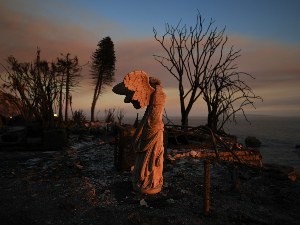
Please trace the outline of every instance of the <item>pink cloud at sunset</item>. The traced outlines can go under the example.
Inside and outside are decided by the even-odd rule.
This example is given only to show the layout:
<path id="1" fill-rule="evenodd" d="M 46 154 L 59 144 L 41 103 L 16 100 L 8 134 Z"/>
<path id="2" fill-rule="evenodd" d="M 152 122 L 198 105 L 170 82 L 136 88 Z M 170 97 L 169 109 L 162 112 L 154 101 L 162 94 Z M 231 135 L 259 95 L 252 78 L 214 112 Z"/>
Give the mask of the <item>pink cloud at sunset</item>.
<path id="1" fill-rule="evenodd" d="M 134 70 L 143 70 L 149 75 L 161 79 L 164 91 L 167 95 L 165 106 L 168 115 L 179 116 L 180 112 L 178 82 L 173 76 L 154 59 L 153 55 L 165 55 L 164 50 L 151 34 L 139 38 L 130 36 L 130 32 L 123 29 L 121 23 L 104 17 L 98 17 L 85 11 L 79 12 L 71 6 L 71 12 L 75 13 L 80 23 L 72 19 L 50 18 L 39 13 L 34 13 L 18 10 L 10 6 L 1 6 L 0 11 L 0 49 L 1 63 L 6 64 L 3 60 L 7 55 L 12 55 L 21 62 L 28 62 L 34 59 L 37 46 L 41 48 L 41 58 L 51 61 L 59 57 L 61 53 L 65 54 L 69 53 L 73 56 L 77 55 L 81 65 L 91 61 L 90 57 L 96 49 L 98 41 L 107 36 L 111 37 L 115 44 L 116 62 L 115 81 L 112 86 L 122 81 L 125 75 Z M 268 38 L 236 33 L 228 35 L 227 49 L 234 45 L 234 50 L 241 50 L 241 57 L 234 62 L 238 65 L 237 71 L 242 71 L 250 74 L 256 79 L 242 78 L 252 89 L 255 94 L 263 97 L 263 102 L 258 100 L 254 102 L 256 110 L 252 107 L 246 107 L 246 113 L 280 116 L 300 116 L 300 110 L 300 45 L 276 40 Z M 81 88 L 72 93 L 73 99 L 73 110 L 83 109 L 89 117 L 93 93 L 93 88 L 90 84 L 89 75 L 89 66 L 84 66 L 82 72 L 83 78 L 80 82 Z M 111 91 L 112 87 L 107 87 L 105 92 L 98 100 L 95 112 L 100 111 L 100 117 L 104 115 L 104 110 L 113 107 L 125 108 L 126 116 L 135 116 L 137 112 L 142 114 L 143 110 L 136 110 L 130 105 L 124 103 L 124 97 L 116 95 Z M 207 111 L 205 103 L 200 97 L 193 107 L 190 116 L 206 116 Z M 91 26 L 83 25 L 99 18 L 104 19 L 97 22 L 93 21 Z M 184 83 L 186 92 L 190 88 L 187 79 Z M 0 67 L 0 73 L 4 74 L 4 69 Z M 158 32 L 158 38 L 165 33 Z"/>

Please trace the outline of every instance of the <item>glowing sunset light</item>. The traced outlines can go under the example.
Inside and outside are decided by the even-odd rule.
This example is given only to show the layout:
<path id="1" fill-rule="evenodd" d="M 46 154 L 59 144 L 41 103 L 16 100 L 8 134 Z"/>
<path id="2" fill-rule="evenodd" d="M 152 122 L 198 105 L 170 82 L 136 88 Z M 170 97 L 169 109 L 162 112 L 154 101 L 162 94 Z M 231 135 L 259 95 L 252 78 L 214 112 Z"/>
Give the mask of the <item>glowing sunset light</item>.
<path id="1" fill-rule="evenodd" d="M 213 28 L 217 27 L 218 32 L 226 26 L 225 33 L 228 37 L 228 43 L 224 46 L 228 49 L 234 44 L 234 50 L 241 50 L 241 56 L 236 62 L 239 71 L 243 71 L 252 75 L 255 79 L 242 78 L 252 89 L 255 94 L 263 98 L 263 102 L 259 101 L 254 102 L 256 109 L 250 106 L 245 108 L 245 113 L 279 116 L 300 116 L 300 62 L 300 31 L 294 27 L 300 27 L 300 17 L 298 11 L 300 5 L 299 1 L 291 1 L 287 4 L 279 1 L 271 5 L 267 2 L 255 1 L 247 2 L 233 1 L 189 1 L 184 3 L 174 4 L 170 1 L 141 3 L 137 1 L 110 3 L 103 4 L 98 1 L 38 1 L 4 0 L 1 4 L 0 12 L 1 50 L 1 63 L 5 64 L 3 59 L 12 54 L 19 62 L 29 62 L 34 60 L 37 45 L 41 48 L 41 59 L 54 60 L 62 54 L 69 53 L 73 56 L 78 56 L 79 64 L 83 65 L 91 61 L 90 57 L 95 50 L 99 41 L 106 36 L 110 36 L 115 45 L 116 61 L 115 82 L 100 96 L 95 109 L 95 115 L 100 109 L 99 118 L 104 118 L 105 109 L 116 107 L 124 108 L 126 112 L 125 117 L 135 117 L 136 113 L 143 114 L 144 109 L 137 110 L 128 104 L 124 104 L 124 98 L 114 95 L 111 88 L 118 83 L 122 82 L 125 75 L 136 70 L 143 70 L 150 76 L 158 77 L 161 81 L 164 91 L 168 97 L 165 103 L 165 108 L 169 116 L 180 116 L 178 82 L 171 74 L 154 59 L 153 55 L 164 55 L 165 51 L 153 37 L 153 27 L 157 30 L 159 38 L 165 34 L 165 23 L 176 26 L 182 18 L 181 25 L 194 26 L 196 22 L 197 8 L 205 20 L 204 24 L 208 24 L 211 18 L 215 21 Z M 89 66 L 84 66 L 81 73 L 83 77 L 80 83 L 81 87 L 72 93 L 72 111 L 82 109 L 89 119 L 93 95 L 93 87 L 90 79 Z M 206 104 L 200 96 L 193 106 L 189 116 L 207 116 L 207 109 Z M 184 82 L 184 90 L 189 91 L 189 83 L 187 78 Z M 5 74 L 5 70 L 0 66 L 0 74 Z M 73 115 L 69 109 L 69 116 Z"/>

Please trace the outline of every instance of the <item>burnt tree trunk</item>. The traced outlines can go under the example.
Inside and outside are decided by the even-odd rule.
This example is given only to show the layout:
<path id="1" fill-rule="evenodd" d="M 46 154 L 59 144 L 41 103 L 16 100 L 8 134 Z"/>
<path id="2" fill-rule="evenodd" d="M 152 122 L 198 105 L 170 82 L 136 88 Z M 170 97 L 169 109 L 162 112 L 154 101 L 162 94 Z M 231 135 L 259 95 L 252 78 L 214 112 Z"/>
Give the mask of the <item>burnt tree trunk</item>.
<path id="1" fill-rule="evenodd" d="M 96 104 L 98 99 L 101 92 L 102 82 L 102 76 L 101 74 L 101 79 L 99 79 L 95 88 L 94 96 L 91 109 L 91 122 L 94 122 L 94 113 Z"/>
<path id="2" fill-rule="evenodd" d="M 209 113 L 208 116 L 208 120 L 207 125 L 213 132 L 217 132 L 217 127 L 218 119 L 216 115 L 213 115 L 213 113 Z"/>
<path id="3" fill-rule="evenodd" d="M 59 107 L 59 118 L 62 122 L 63 121 L 62 106 L 62 94 L 63 82 L 63 78 L 62 76 L 62 80 L 60 88 L 60 92 Z"/>
<path id="4" fill-rule="evenodd" d="M 69 62 L 68 53 L 67 56 L 67 72 L 66 87 L 66 99 L 65 114 L 65 121 L 68 121 L 68 114 L 69 98 L 70 98 L 69 91 L 69 87 L 70 89 L 69 85 L 70 79 Z"/>

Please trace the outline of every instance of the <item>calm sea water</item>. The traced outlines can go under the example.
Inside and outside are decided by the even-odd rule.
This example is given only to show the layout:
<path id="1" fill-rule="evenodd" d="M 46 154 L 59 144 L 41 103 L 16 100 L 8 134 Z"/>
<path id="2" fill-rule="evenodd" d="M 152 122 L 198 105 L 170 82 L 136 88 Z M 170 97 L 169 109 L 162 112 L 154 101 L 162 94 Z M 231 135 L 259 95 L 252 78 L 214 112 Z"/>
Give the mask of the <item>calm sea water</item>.
<path id="1" fill-rule="evenodd" d="M 274 163 L 284 165 L 294 166 L 299 174 L 300 172 L 300 150 L 295 148 L 295 146 L 300 144 L 300 117 L 251 117 L 249 115 L 248 120 L 252 123 L 250 124 L 242 117 L 237 117 L 237 124 L 229 123 L 225 125 L 225 131 L 228 133 L 236 136 L 239 142 L 245 145 L 245 138 L 249 136 L 253 136 L 260 140 L 262 144 L 259 148 L 262 156 L 262 163 Z M 189 125 L 194 126 L 205 125 L 207 121 L 205 117 L 189 117 Z M 180 117 L 171 117 L 169 118 L 175 125 L 180 125 Z M 136 118 L 126 118 L 125 116 L 122 122 L 133 124 Z"/>

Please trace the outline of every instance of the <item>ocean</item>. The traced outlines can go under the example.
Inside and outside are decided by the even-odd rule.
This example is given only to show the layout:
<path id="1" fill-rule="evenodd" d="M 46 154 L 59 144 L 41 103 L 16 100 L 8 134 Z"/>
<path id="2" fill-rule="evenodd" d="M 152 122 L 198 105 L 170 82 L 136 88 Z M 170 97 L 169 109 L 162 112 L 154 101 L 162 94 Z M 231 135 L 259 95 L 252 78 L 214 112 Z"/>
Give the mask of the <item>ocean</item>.
<path id="1" fill-rule="evenodd" d="M 300 117 L 289 117 L 255 116 L 249 116 L 247 117 L 251 124 L 249 124 L 242 115 L 241 117 L 237 117 L 237 124 L 233 123 L 227 123 L 225 126 L 225 132 L 236 136 L 239 142 L 245 146 L 245 139 L 249 136 L 254 136 L 263 144 L 258 148 L 261 152 L 262 158 L 262 163 L 274 163 L 283 165 L 294 166 L 299 174 L 300 172 L 300 149 L 296 149 L 295 146 L 300 144 Z M 195 127 L 201 125 L 205 125 L 207 122 L 207 117 L 189 117 L 189 126 Z M 175 125 L 180 125 L 180 117 L 171 117 L 169 118 Z M 126 114 L 122 122 L 133 124 L 136 118 L 126 118 Z"/>

